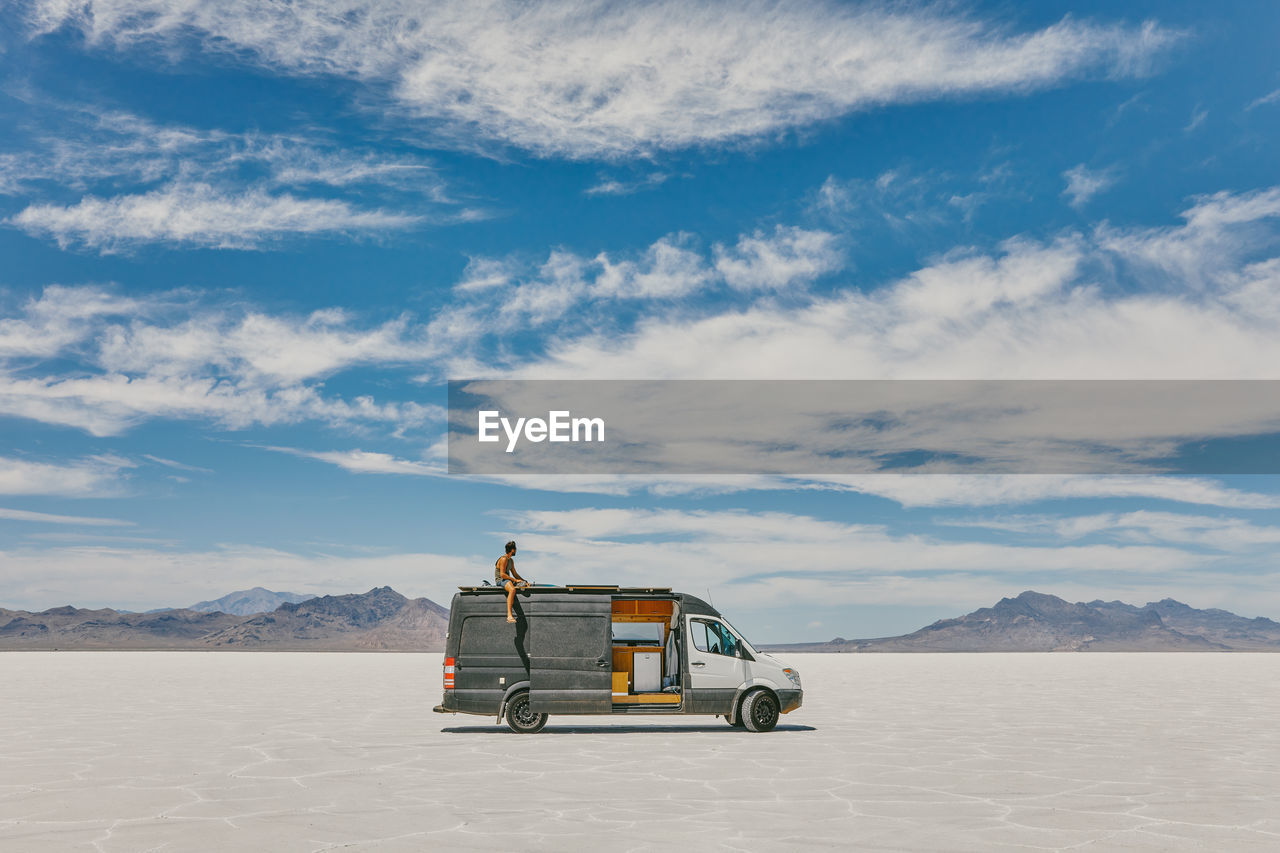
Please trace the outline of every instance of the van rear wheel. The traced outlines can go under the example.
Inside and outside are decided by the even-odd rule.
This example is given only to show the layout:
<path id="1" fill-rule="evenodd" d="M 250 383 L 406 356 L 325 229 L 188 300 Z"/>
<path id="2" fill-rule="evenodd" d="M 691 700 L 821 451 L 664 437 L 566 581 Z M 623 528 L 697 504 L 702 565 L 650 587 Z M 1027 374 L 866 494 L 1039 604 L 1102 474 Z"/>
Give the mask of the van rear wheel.
<path id="1" fill-rule="evenodd" d="M 772 693 L 767 690 L 757 690 L 747 695 L 743 701 L 740 716 L 747 729 L 752 732 L 766 732 L 774 729 L 779 717 L 779 705 Z"/>
<path id="2" fill-rule="evenodd" d="M 507 703 L 506 720 L 511 729 L 519 733 L 535 733 L 541 730 L 546 724 L 548 717 L 547 713 L 535 713 L 530 708 L 529 695 L 527 691 L 522 691 L 511 698 Z"/>

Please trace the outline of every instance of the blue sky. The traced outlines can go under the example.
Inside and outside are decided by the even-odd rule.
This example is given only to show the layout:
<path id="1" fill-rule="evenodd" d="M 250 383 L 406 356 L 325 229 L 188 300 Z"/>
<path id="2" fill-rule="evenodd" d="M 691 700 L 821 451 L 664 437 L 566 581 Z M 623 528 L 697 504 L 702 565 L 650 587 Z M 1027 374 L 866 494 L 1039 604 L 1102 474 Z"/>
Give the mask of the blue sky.
<path id="1" fill-rule="evenodd" d="M 1258 3 L 639 4 L 127 2 L 10 3 L 0 25 L 0 606 L 40 609 L 65 603 L 138 609 L 189 603 L 253 585 L 315 593 L 362 591 L 378 584 L 445 602 L 453 586 L 485 577 L 506 538 L 520 540 L 522 565 L 535 580 L 665 584 L 710 595 L 751 637 L 774 641 L 894 634 L 1032 588 L 1074 599 L 1179 600 L 1277 617 L 1280 484 L 1275 477 L 854 477 L 785 483 L 757 478 L 480 482 L 443 475 L 444 383 L 448 378 L 1280 378 L 1280 69 L 1273 60 L 1280 10 Z"/>

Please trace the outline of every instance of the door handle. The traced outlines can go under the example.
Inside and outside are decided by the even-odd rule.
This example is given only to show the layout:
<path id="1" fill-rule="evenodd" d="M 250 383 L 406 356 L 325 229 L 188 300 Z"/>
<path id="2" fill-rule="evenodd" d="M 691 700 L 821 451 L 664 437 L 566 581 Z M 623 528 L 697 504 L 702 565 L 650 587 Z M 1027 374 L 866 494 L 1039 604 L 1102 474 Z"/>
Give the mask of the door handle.
<path id="1" fill-rule="evenodd" d="M 602 660 L 597 660 L 597 666 L 603 668 L 608 666 L 609 662 Z"/>
<path id="2" fill-rule="evenodd" d="M 705 666 L 705 662 L 699 661 L 693 661 L 690 666 L 694 666 L 701 667 Z"/>

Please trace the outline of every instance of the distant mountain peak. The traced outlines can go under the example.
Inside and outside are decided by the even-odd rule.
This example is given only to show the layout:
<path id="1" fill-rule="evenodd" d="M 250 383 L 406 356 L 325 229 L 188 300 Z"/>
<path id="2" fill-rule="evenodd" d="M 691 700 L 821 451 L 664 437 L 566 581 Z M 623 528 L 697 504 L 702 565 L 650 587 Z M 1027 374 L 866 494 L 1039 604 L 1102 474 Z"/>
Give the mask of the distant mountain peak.
<path id="1" fill-rule="evenodd" d="M 301 602 L 315 597 L 314 595 L 289 592 L 276 592 L 256 585 L 253 589 L 236 591 L 214 600 L 199 602 L 186 608 L 198 612 L 220 612 L 242 616 L 273 611 L 284 604 Z"/>

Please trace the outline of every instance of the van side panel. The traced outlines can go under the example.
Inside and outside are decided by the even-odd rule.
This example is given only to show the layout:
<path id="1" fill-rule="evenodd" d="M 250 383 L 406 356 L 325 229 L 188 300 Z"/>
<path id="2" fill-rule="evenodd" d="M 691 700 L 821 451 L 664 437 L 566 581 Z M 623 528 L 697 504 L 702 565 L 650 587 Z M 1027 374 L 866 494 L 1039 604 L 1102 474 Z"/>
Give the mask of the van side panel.
<path id="1" fill-rule="evenodd" d="M 559 601 L 538 602 L 531 608 L 528 620 L 530 675 L 530 709 L 536 713 L 610 713 L 612 709 L 611 600 L 606 596 L 567 596 Z"/>
<path id="2" fill-rule="evenodd" d="M 492 715 L 498 712 L 504 693 L 511 685 L 528 680 L 527 636 L 523 625 L 510 625 L 505 622 L 505 598 L 499 594 L 482 596 L 459 594 L 454 597 L 451 608 L 449 635 L 446 644 L 446 656 L 455 658 L 455 689 L 445 691 L 443 706 L 444 710 Z"/>

